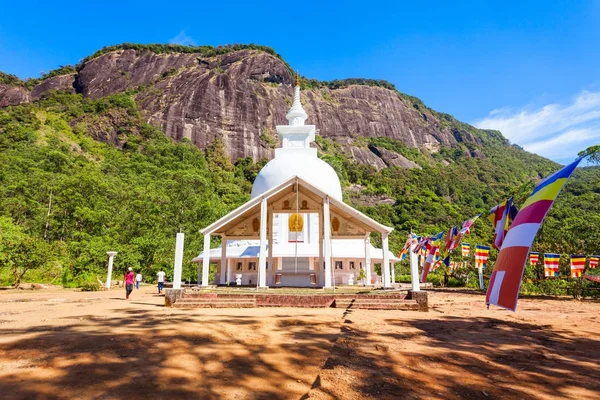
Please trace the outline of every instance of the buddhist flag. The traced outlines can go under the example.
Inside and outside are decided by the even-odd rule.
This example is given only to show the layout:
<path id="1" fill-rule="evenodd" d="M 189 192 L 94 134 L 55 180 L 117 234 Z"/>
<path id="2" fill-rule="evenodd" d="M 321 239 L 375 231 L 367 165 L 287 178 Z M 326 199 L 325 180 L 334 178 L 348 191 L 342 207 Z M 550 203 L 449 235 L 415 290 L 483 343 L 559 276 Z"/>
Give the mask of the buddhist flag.
<path id="1" fill-rule="evenodd" d="M 423 267 L 420 279 L 421 284 L 422 283 L 426 282 L 428 273 L 432 265 L 434 265 L 437 259 L 437 255 L 439 255 L 439 248 L 441 240 L 443 236 L 443 232 L 440 233 L 433 237 L 431 241 L 431 248 L 430 248 Z"/>
<path id="2" fill-rule="evenodd" d="M 534 266 L 537 265 L 539 258 L 539 253 L 537 252 L 530 252 L 529 255 L 529 261 L 530 265 Z"/>
<path id="3" fill-rule="evenodd" d="M 445 253 L 446 255 L 453 251 L 456 247 L 458 243 L 456 239 L 458 235 L 458 229 L 455 225 L 455 227 L 451 227 L 448 232 L 445 244 Z"/>
<path id="4" fill-rule="evenodd" d="M 475 264 L 477 268 L 486 268 L 488 258 L 490 249 L 490 246 L 476 245 L 475 260 Z"/>
<path id="5" fill-rule="evenodd" d="M 542 222 L 558 194 L 581 160 L 579 157 L 577 160 L 548 177 L 539 183 L 525 202 L 509 229 L 497 259 L 487 292 L 486 299 L 487 304 L 493 304 L 510 310 L 515 311 L 525 266 L 529 252 Z"/>
<path id="6" fill-rule="evenodd" d="M 494 236 L 494 240 L 492 243 L 493 247 L 497 249 L 501 248 L 504 239 L 509 227 L 509 222 L 513 220 L 517 214 L 517 209 L 512 203 L 512 198 L 510 198 L 499 204 L 490 210 L 489 218 L 495 230 Z"/>
<path id="7" fill-rule="evenodd" d="M 585 268 L 586 256 L 584 255 L 571 255 L 571 277 L 581 277 Z"/>
<path id="8" fill-rule="evenodd" d="M 465 257 L 469 257 L 470 255 L 470 244 L 468 243 L 464 243 L 463 241 L 462 246 L 462 256 Z"/>
<path id="9" fill-rule="evenodd" d="M 590 269 L 594 269 L 598 266 L 600 258 L 600 256 L 596 255 L 592 255 L 591 257 L 590 255 L 589 267 Z"/>
<path id="10" fill-rule="evenodd" d="M 470 229 L 474 223 L 480 216 L 482 214 L 478 214 L 472 218 L 465 221 L 462 225 L 461 233 L 463 233 L 463 235 L 470 233 Z"/>
<path id="11" fill-rule="evenodd" d="M 558 277 L 559 273 L 560 254 L 548 253 L 544 253 L 544 273 L 545 277 Z"/>

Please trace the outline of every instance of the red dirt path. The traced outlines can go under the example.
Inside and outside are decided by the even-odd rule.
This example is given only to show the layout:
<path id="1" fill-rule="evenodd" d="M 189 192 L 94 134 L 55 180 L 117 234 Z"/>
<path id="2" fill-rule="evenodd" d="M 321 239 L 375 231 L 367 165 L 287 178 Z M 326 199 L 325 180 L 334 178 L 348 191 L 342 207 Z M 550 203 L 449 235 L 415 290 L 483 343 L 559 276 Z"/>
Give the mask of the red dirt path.
<path id="1" fill-rule="evenodd" d="M 432 292 L 430 313 L 365 310 L 276 308 L 175 310 L 162 307 L 165 298 L 156 296 L 151 287 L 143 287 L 126 302 L 120 290 L 96 293 L 84 293 L 62 290 L 12 293 L 0 292 L 0 399 L 60 399 L 166 398 L 241 399 L 286 398 L 346 399 L 381 398 L 449 398 L 488 399 L 553 398 L 600 399 L 600 303 L 565 300 L 521 299 L 517 313 L 485 309 L 482 295 L 453 292 Z"/>

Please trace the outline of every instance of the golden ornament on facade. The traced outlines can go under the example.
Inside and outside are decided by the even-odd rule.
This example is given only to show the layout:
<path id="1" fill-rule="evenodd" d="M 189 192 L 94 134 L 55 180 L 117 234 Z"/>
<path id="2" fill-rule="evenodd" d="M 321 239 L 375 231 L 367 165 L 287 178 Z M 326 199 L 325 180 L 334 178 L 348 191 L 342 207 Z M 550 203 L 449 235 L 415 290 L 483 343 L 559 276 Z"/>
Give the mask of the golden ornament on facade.
<path id="1" fill-rule="evenodd" d="M 289 232 L 301 232 L 303 229 L 303 219 L 302 215 L 296 213 L 292 213 L 294 214 L 291 214 L 288 220 L 288 224 Z"/>
<path id="2" fill-rule="evenodd" d="M 336 217 L 334 217 L 331 222 L 331 225 L 332 229 L 334 232 L 338 232 L 340 227 L 340 222 L 338 218 Z"/>

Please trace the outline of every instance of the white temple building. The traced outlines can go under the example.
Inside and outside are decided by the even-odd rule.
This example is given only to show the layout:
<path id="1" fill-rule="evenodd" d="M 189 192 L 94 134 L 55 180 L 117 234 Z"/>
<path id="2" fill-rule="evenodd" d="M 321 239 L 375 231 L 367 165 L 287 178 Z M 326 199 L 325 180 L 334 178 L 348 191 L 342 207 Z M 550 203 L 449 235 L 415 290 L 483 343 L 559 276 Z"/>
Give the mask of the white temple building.
<path id="1" fill-rule="evenodd" d="M 335 285 L 360 283 L 390 287 L 394 280 L 393 263 L 400 261 L 388 249 L 388 236 L 393 228 L 381 224 L 343 202 L 341 185 L 335 169 L 317 157 L 317 149 L 309 146 L 315 139 L 316 126 L 304 124 L 308 116 L 300 103 L 300 86 L 296 83 L 293 104 L 286 116 L 290 124 L 277 126 L 277 132 L 281 140 L 281 148 L 275 149 L 275 156 L 260 172 L 253 183 L 251 200 L 200 231 L 204 236 L 204 251 L 192 261 L 198 263 L 198 282 L 202 287 L 214 284 L 252 285 L 259 287 L 331 287 Z M 380 232 L 383 250 L 373 247 L 369 239 L 371 232 Z M 210 235 L 222 236 L 222 247 L 210 249 Z M 217 271 L 214 281 L 209 283 L 209 264 L 217 264 Z M 382 276 L 375 273 L 375 264 L 379 264 Z M 365 278 L 359 282 L 361 269 Z"/>

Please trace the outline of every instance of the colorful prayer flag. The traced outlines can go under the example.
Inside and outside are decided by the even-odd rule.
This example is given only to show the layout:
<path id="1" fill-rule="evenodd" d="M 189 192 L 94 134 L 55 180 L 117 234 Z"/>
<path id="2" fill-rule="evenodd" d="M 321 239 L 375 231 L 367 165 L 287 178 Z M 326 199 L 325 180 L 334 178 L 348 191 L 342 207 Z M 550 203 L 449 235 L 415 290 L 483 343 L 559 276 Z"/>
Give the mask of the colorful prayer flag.
<path id="1" fill-rule="evenodd" d="M 591 257 L 590 255 L 589 268 L 591 269 L 595 269 L 598 265 L 600 260 L 600 256 L 596 255 L 592 255 Z"/>
<path id="2" fill-rule="evenodd" d="M 530 265 L 534 266 L 537 265 L 539 258 L 539 253 L 537 252 L 530 252 L 529 255 L 529 261 Z"/>
<path id="3" fill-rule="evenodd" d="M 469 257 L 470 255 L 470 244 L 468 243 L 464 243 L 463 241 L 462 246 L 462 256 L 465 257 Z"/>
<path id="4" fill-rule="evenodd" d="M 462 224 L 461 233 L 466 234 L 470 233 L 470 229 L 474 223 L 480 216 L 482 214 L 479 214 L 467 220 Z"/>
<path id="5" fill-rule="evenodd" d="M 571 258 L 571 277 L 581 277 L 585 268 L 586 256 L 584 255 L 573 255 L 572 253 Z"/>
<path id="6" fill-rule="evenodd" d="M 421 284 L 422 283 L 426 282 L 427 276 L 430 269 L 432 265 L 434 265 L 437 260 L 436 254 L 439 255 L 439 248 L 442 237 L 444 232 L 441 232 L 431 238 L 431 248 L 430 248 L 423 267 L 420 279 Z"/>
<path id="7" fill-rule="evenodd" d="M 445 244 L 445 253 L 443 254 L 448 254 L 453 251 L 458 243 L 459 242 L 455 242 L 458 234 L 458 228 L 455 226 L 450 228 L 447 234 L 447 236 Z"/>
<path id="8" fill-rule="evenodd" d="M 525 202 L 509 229 L 502 246 L 492 274 L 486 297 L 486 303 L 496 305 L 510 310 L 515 311 L 525 266 L 529 252 L 542 222 L 558 194 L 581 160 L 579 157 L 577 160 L 548 177 L 539 183 Z"/>
<path id="9" fill-rule="evenodd" d="M 559 273 L 559 268 L 560 254 L 548 253 L 544 253 L 544 277 L 558 277 Z"/>
<path id="10" fill-rule="evenodd" d="M 504 239 L 509 227 L 509 222 L 513 220 L 517 214 L 517 209 L 512 203 L 512 198 L 510 198 L 499 204 L 490 210 L 489 218 L 495 230 L 492 246 L 497 249 L 501 248 Z"/>
<path id="11" fill-rule="evenodd" d="M 490 249 L 490 246 L 476 245 L 475 260 L 475 266 L 478 268 L 486 268 L 488 258 Z"/>

